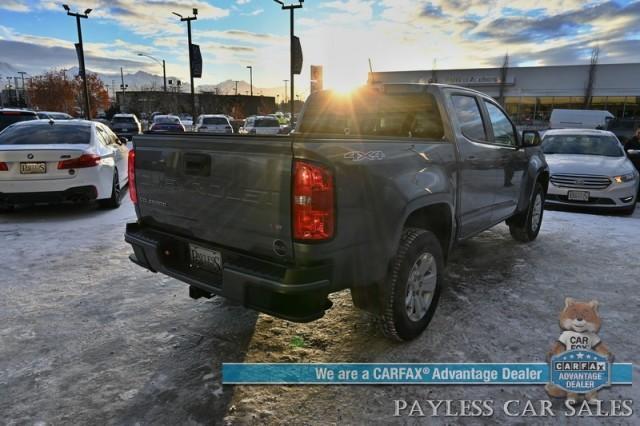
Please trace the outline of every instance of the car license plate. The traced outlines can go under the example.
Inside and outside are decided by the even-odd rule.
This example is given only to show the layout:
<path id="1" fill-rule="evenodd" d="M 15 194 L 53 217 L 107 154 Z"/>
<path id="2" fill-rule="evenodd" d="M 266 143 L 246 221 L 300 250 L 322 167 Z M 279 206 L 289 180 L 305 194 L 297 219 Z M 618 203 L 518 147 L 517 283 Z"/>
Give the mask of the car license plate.
<path id="1" fill-rule="evenodd" d="M 197 268 L 203 269 L 212 272 L 221 272 L 222 268 L 222 257 L 220 252 L 213 250 L 204 248 L 193 244 L 189 244 L 189 251 L 191 266 Z"/>
<path id="2" fill-rule="evenodd" d="M 589 197 L 590 193 L 586 191 L 568 191 L 568 200 L 571 201 L 582 201 L 584 202 L 589 201 Z"/>
<path id="3" fill-rule="evenodd" d="M 46 162 L 26 163 L 22 162 L 24 163 L 20 163 L 20 174 L 42 174 L 46 173 Z"/>

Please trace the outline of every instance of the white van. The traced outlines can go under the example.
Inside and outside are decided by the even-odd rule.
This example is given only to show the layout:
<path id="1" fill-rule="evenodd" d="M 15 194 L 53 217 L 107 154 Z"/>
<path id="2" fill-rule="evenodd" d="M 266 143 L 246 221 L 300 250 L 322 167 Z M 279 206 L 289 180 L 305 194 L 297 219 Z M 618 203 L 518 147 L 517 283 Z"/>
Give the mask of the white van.
<path id="1" fill-rule="evenodd" d="M 580 110 L 558 109 L 553 109 L 550 119 L 550 128 L 553 129 L 576 128 L 589 129 L 595 129 L 599 127 L 605 129 L 609 120 L 613 119 L 614 117 L 610 112 L 603 110 Z"/>

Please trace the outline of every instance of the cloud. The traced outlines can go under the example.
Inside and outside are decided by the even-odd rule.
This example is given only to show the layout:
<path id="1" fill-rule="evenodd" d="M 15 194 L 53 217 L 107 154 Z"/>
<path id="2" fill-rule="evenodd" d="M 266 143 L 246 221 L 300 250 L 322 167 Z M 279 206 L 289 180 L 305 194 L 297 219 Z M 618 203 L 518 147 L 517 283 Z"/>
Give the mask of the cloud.
<path id="1" fill-rule="evenodd" d="M 225 30 L 225 31 L 210 30 L 198 31 L 198 38 L 207 38 L 224 39 L 259 44 L 284 44 L 289 42 L 287 37 L 266 33 L 257 33 L 249 31 L 236 29 Z"/>
<path id="2" fill-rule="evenodd" d="M 228 9 L 220 8 L 201 0 L 137 0 L 133 1 L 123 0 L 81 0 L 69 3 L 72 9 L 84 10 L 86 8 L 92 8 L 91 17 L 115 22 L 119 25 L 139 35 L 150 37 L 162 34 L 179 34 L 184 32 L 184 25 L 172 12 L 180 13 L 185 16 L 191 15 L 193 7 L 198 9 L 198 20 L 218 19 L 228 16 L 230 12 Z M 61 6 L 48 0 L 41 0 L 39 4 L 41 8 L 57 10 Z"/>
<path id="3" fill-rule="evenodd" d="M 52 68 L 66 68 L 77 67 L 78 61 L 74 47 L 51 46 L 21 41 L 6 40 L 2 39 L 0 43 L 0 49 L 3 53 L 3 61 L 9 63 L 15 68 L 33 75 L 41 73 Z M 140 61 L 121 59 L 113 59 L 106 55 L 96 56 L 87 52 L 85 57 L 87 69 L 97 72 L 115 72 L 121 67 L 132 69 L 148 69 L 148 64 Z"/>
<path id="4" fill-rule="evenodd" d="M 16 0 L 3 0 L 0 3 L 0 9 L 5 9 L 14 12 L 29 12 L 30 10 L 29 6 L 24 1 Z"/>
<path id="5" fill-rule="evenodd" d="M 251 0 L 236 0 L 236 4 L 241 5 L 247 4 L 250 3 Z"/>
<path id="6" fill-rule="evenodd" d="M 242 15 L 247 16 L 257 16 L 263 13 L 264 11 L 264 9 L 256 9 L 252 11 L 247 13 L 242 13 Z"/>

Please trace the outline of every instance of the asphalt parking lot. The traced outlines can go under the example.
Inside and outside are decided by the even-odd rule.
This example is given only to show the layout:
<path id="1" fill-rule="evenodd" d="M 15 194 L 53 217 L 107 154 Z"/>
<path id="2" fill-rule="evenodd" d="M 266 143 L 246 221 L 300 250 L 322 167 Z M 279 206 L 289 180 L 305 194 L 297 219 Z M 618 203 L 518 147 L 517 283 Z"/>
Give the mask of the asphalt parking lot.
<path id="1" fill-rule="evenodd" d="M 136 217 L 128 199 L 118 211 L 102 211 L 92 206 L 27 208 L 0 216 L 0 424 L 97 424 L 328 423 L 386 423 L 393 420 L 393 399 L 494 399 L 499 403 L 509 399 L 546 399 L 542 386 L 253 386 L 237 387 L 220 385 L 221 362 L 541 362 L 560 331 L 557 321 L 565 297 L 599 300 L 603 326 L 600 336 L 620 362 L 634 362 L 634 386 L 617 386 L 601 392 L 601 399 L 632 399 L 640 405 L 640 356 L 636 347 L 640 339 L 640 282 L 640 208 L 633 217 L 547 210 L 539 239 L 528 246 L 513 242 L 504 224 L 458 246 L 449 264 L 447 286 L 431 326 L 418 340 L 404 344 L 389 343 L 377 332 L 369 317 L 352 307 L 348 293 L 334 295 L 334 308 L 320 321 L 309 324 L 293 324 L 249 311 L 218 298 L 194 301 L 188 297 L 186 284 L 143 270 L 128 261 L 129 247 L 123 240 L 124 223 Z M 588 418 L 580 424 L 638 424 L 638 405 L 629 419 Z M 498 414 L 492 421 L 499 424 L 523 421 Z M 478 423 L 478 419 L 456 419 L 456 423 Z M 437 418 L 430 423 L 451 423 L 451 419 Z"/>

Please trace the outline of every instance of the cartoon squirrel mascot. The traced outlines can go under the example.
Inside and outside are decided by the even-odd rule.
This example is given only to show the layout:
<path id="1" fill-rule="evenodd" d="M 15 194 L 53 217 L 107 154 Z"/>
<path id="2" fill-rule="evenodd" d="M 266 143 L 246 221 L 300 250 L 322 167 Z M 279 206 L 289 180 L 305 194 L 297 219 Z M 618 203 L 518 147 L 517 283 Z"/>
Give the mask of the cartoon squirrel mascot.
<path id="1" fill-rule="evenodd" d="M 553 356 L 570 350 L 577 349 L 591 350 L 609 358 L 609 362 L 613 362 L 613 355 L 601 340 L 597 334 L 601 327 L 601 320 L 598 311 L 598 302 L 594 300 L 589 302 L 580 302 L 570 298 L 566 298 L 564 308 L 560 315 L 559 321 L 560 327 L 563 331 L 551 350 L 548 354 L 548 361 Z M 558 398 L 565 397 L 570 401 L 576 402 L 578 395 L 573 393 L 569 393 L 552 384 L 548 384 L 544 387 L 549 396 Z M 597 403 L 597 392 L 593 391 L 585 395 L 585 399 L 590 403 Z"/>

